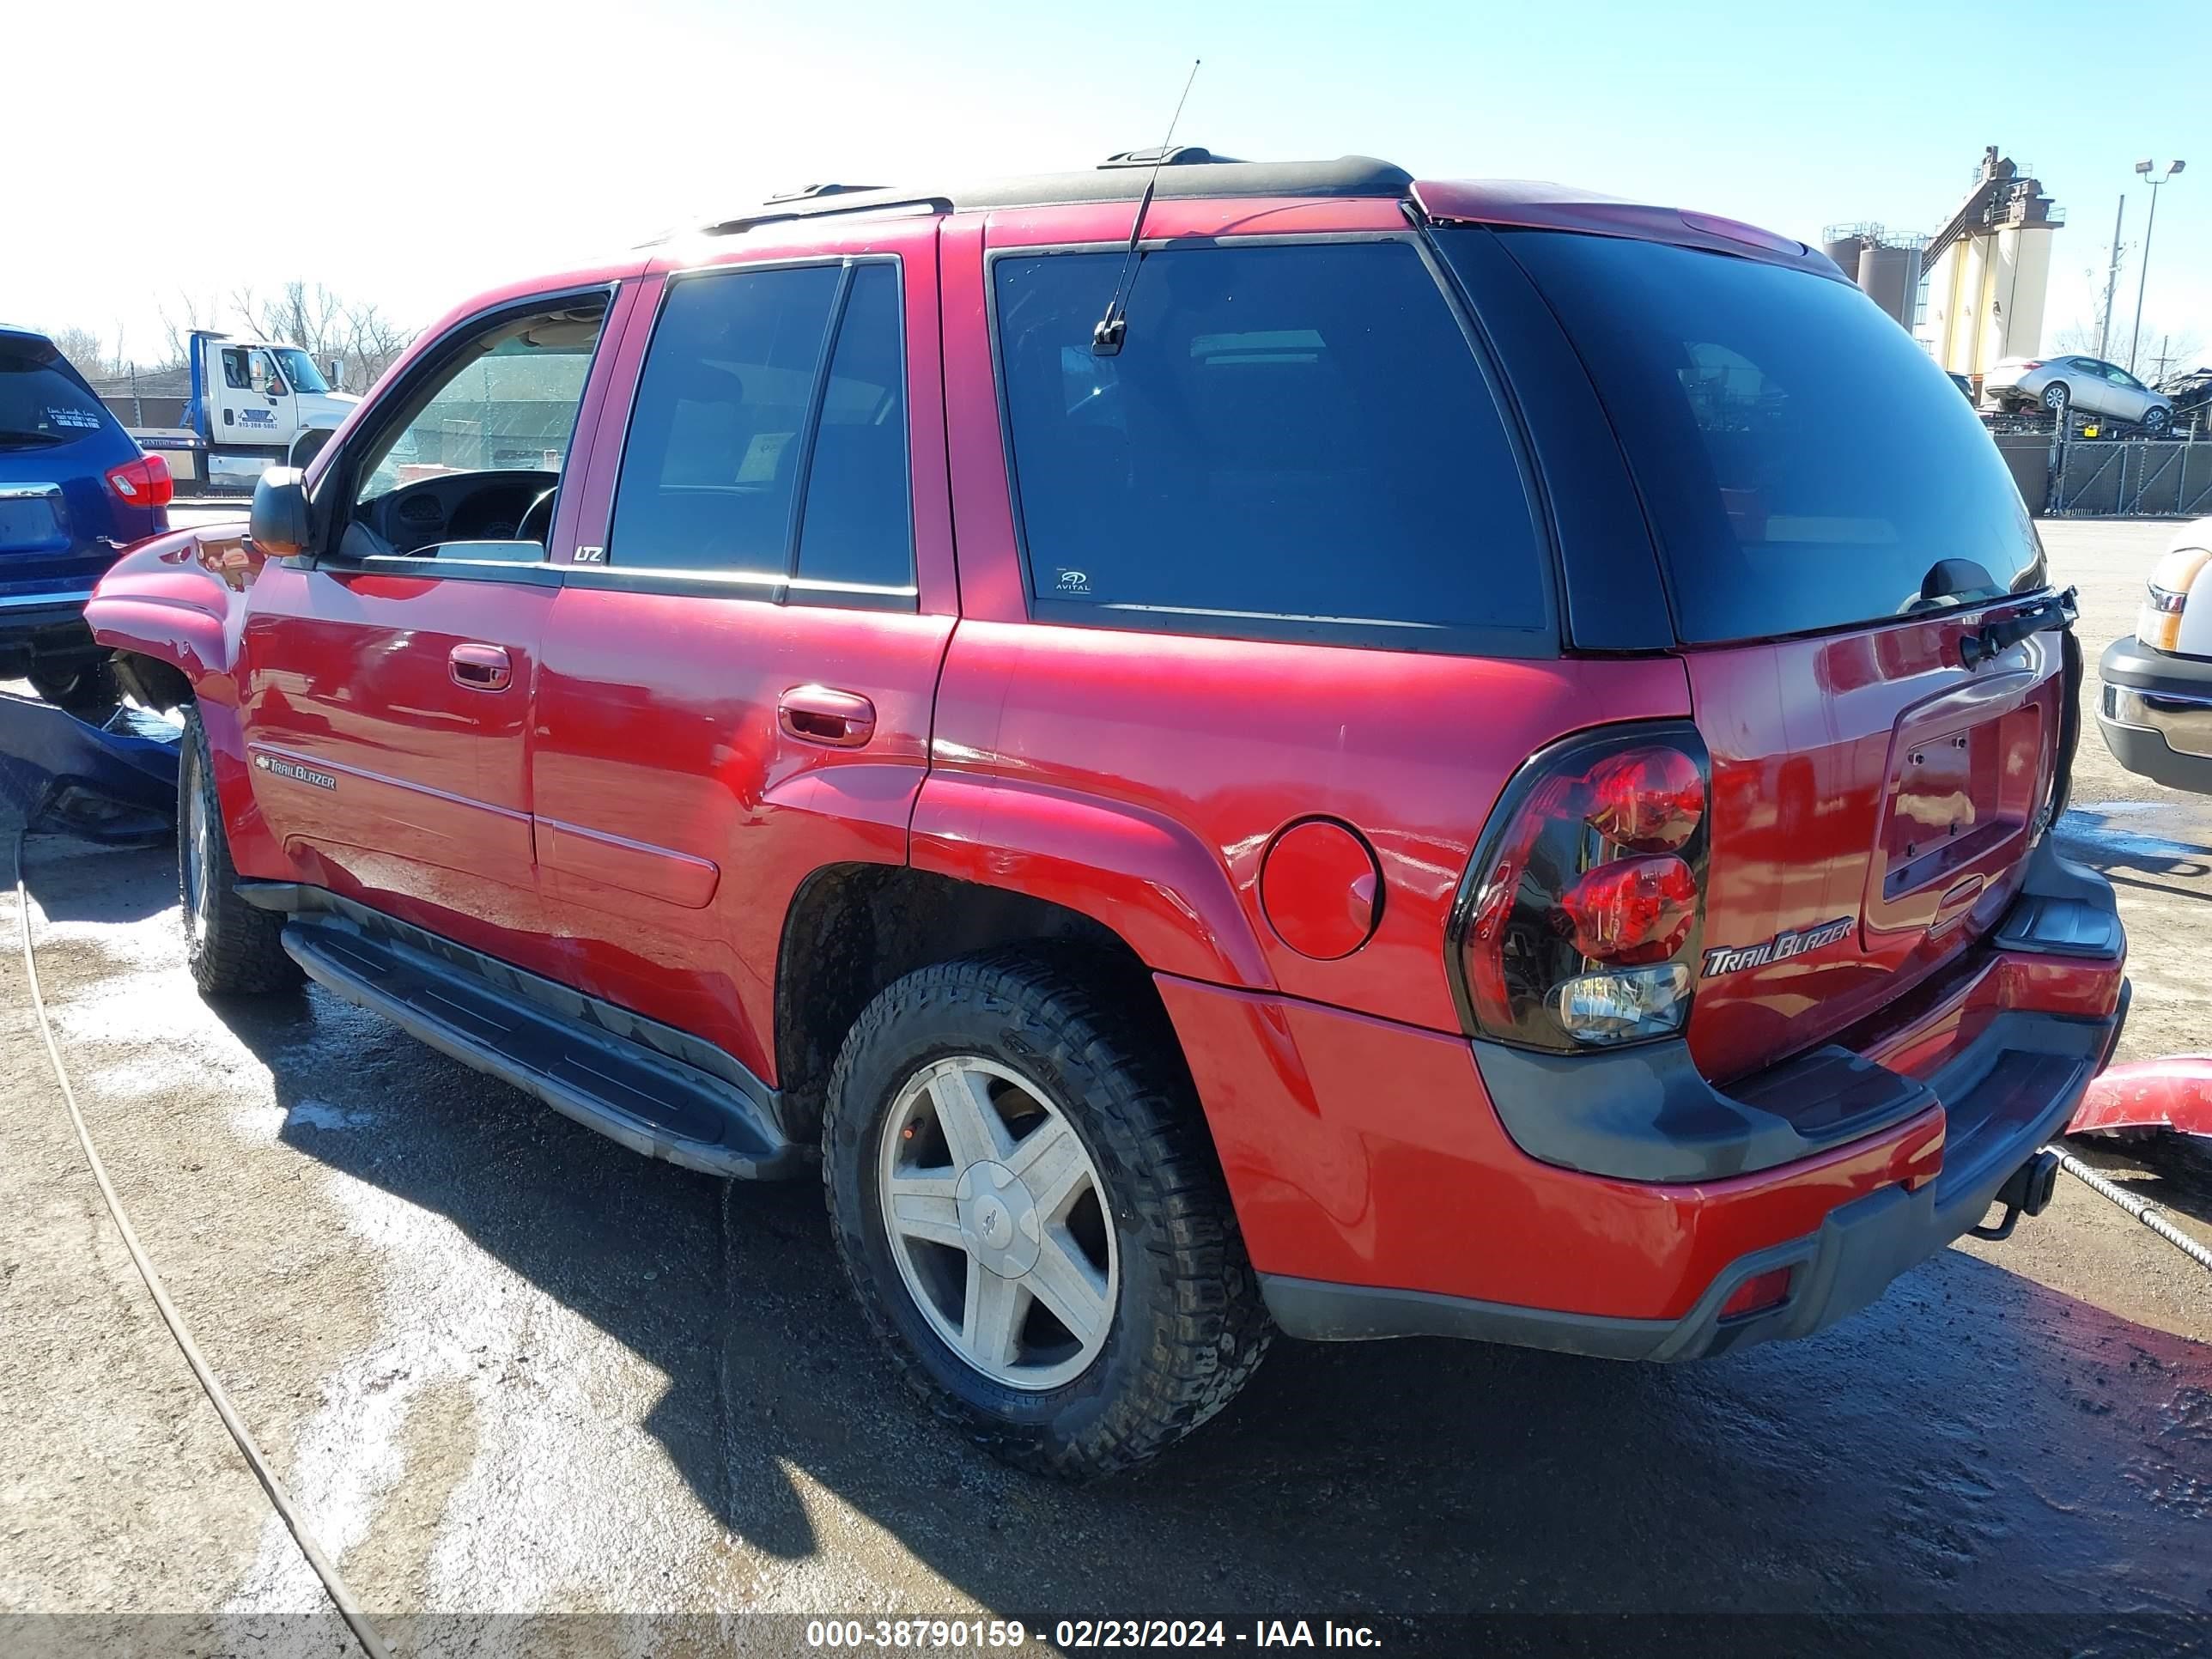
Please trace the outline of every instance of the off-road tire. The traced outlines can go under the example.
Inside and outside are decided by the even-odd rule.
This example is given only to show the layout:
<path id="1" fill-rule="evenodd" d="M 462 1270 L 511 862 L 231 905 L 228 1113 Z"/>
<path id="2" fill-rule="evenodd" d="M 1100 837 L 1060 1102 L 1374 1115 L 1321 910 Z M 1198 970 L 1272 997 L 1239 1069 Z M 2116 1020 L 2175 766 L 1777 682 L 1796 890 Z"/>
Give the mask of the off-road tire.
<path id="1" fill-rule="evenodd" d="M 1221 1411 L 1257 1367 L 1273 1334 L 1201 1112 L 1164 1018 L 1147 1018 L 1103 989 L 1112 979 L 1085 951 L 1015 949 L 988 952 L 919 969 L 884 989 L 846 1037 L 828 1086 L 823 1169 L 836 1244 L 858 1301 L 905 1381 L 945 1421 L 994 1456 L 1032 1472 L 1079 1481 L 1114 1474 L 1152 1457 Z M 975 1054 L 1013 1069 L 1046 1091 L 1091 1157 L 1115 1231 L 1121 1272 L 1109 1335 L 1091 1365 L 1066 1384 L 1040 1393 L 1006 1388 L 970 1367 L 927 1325 L 892 1259 L 877 1192 L 880 1126 L 905 1085 L 924 1065 L 957 1054 Z"/>
<path id="2" fill-rule="evenodd" d="M 209 745 L 196 708 L 187 706 L 179 751 L 178 836 L 179 890 L 189 967 L 198 988 L 206 995 L 268 994 L 296 988 L 304 975 L 282 945 L 283 915 L 251 906 L 235 890 L 238 876 L 228 848 L 225 825 L 215 786 Z M 193 892 L 187 860 L 200 860 L 202 920 L 196 925 Z"/>

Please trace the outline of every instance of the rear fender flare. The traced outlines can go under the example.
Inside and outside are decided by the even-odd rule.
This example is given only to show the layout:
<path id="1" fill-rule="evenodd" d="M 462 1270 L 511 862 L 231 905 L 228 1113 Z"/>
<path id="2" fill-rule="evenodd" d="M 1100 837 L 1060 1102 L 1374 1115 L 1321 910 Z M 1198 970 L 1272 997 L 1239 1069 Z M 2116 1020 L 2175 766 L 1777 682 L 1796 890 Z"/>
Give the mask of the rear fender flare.
<path id="1" fill-rule="evenodd" d="M 992 887 L 1012 889 L 1089 916 L 1122 939 L 1150 970 L 1255 991 L 1274 988 L 1261 945 L 1219 857 L 1184 824 L 1136 805 L 999 778 L 933 772 L 921 788 L 910 832 L 910 861 L 915 868 Z"/>

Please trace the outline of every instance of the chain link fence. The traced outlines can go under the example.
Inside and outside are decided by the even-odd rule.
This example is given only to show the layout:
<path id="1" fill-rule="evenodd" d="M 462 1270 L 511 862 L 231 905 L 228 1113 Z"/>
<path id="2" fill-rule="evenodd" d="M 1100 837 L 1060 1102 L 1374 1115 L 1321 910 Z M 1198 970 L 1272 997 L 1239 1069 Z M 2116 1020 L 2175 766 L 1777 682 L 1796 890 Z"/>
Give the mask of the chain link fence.
<path id="1" fill-rule="evenodd" d="M 2039 510 L 2051 516 L 2172 516 L 2186 518 L 2212 514 L 2212 441 L 2071 440 L 2053 441 L 2046 499 Z M 2032 510 L 2038 507 L 2032 493 L 2023 488 Z"/>

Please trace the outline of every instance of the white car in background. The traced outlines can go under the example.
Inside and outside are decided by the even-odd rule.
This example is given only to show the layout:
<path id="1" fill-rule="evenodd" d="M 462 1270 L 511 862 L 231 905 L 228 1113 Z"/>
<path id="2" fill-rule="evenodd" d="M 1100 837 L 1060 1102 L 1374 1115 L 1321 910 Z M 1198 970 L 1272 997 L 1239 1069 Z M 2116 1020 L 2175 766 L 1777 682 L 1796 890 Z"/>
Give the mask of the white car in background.
<path id="1" fill-rule="evenodd" d="M 2176 788 L 2212 794 L 2212 516 L 2182 525 L 2152 571 L 2135 635 L 2114 641 L 2099 665 L 2103 685 L 2099 722 L 2108 748 L 2126 770 Z"/>
<path id="2" fill-rule="evenodd" d="M 2142 427 L 2152 434 L 2162 434 L 2172 424 L 2172 400 L 2152 390 L 2120 367 L 2085 355 L 2041 358 L 2014 357 L 2000 360 L 1983 378 L 1984 406 L 2002 410 L 2043 409 L 2063 420 L 2069 410 Z"/>

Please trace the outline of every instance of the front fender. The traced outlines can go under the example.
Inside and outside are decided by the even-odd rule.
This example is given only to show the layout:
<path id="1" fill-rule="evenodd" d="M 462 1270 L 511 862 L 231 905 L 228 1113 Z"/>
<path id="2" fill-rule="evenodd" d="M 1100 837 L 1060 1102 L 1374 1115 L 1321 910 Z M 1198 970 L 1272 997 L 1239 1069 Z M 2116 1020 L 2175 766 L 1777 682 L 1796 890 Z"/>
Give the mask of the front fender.
<path id="1" fill-rule="evenodd" d="M 86 621 L 95 640 L 103 646 L 172 665 L 185 674 L 199 702 L 234 707 L 238 697 L 234 672 L 248 590 L 265 559 L 251 544 L 243 520 L 166 533 L 130 547 L 101 578 L 86 607 Z"/>
<path id="2" fill-rule="evenodd" d="M 997 777 L 933 771 L 921 787 L 910 831 L 910 860 L 916 869 L 1030 895 L 1088 915 L 1116 933 L 1152 970 L 1253 990 L 1274 988 L 1266 958 L 1222 864 L 1194 834 L 1180 823 L 1130 804 Z"/>

